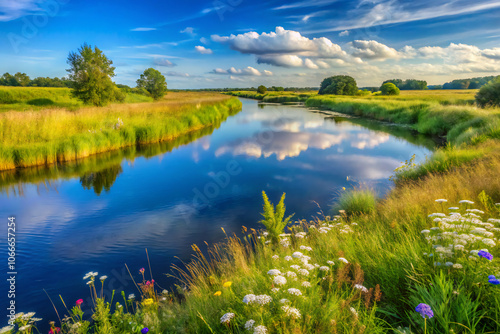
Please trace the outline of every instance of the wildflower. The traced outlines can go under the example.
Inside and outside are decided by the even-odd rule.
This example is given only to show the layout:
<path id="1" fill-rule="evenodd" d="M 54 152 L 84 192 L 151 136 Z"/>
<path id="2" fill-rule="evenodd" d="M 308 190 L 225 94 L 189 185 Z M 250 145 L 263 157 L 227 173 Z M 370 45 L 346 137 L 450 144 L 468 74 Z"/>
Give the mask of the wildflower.
<path id="1" fill-rule="evenodd" d="M 482 242 L 488 246 L 494 247 L 496 245 L 495 241 L 491 240 L 493 239 L 484 238 L 486 239 L 482 239 Z"/>
<path id="2" fill-rule="evenodd" d="M 356 309 L 352 307 L 350 307 L 350 310 L 353 315 L 357 318 L 358 318 L 358 313 Z"/>
<path id="3" fill-rule="evenodd" d="M 446 217 L 446 215 L 442 213 L 433 213 L 427 216 L 430 218 L 435 217 Z"/>
<path id="4" fill-rule="evenodd" d="M 225 288 L 229 288 L 232 284 L 232 282 L 230 281 L 228 281 L 224 283 L 223 286 Z"/>
<path id="5" fill-rule="evenodd" d="M 479 251 L 477 255 L 486 259 L 490 261 L 493 259 L 492 253 L 491 255 L 489 252 L 481 250 L 482 251 Z"/>
<path id="6" fill-rule="evenodd" d="M 335 263 L 334 262 L 329 260 L 328 262 L 327 260 L 327 264 L 332 265 L 332 267 Z"/>
<path id="7" fill-rule="evenodd" d="M 220 319 L 221 324 L 226 324 L 227 326 L 233 317 L 234 319 L 235 314 L 233 313 L 227 313 L 223 315 Z"/>
<path id="8" fill-rule="evenodd" d="M 24 332 L 22 331 L 26 331 L 32 327 L 29 323 L 28 325 L 23 326 L 19 328 L 19 331 Z"/>
<path id="9" fill-rule="evenodd" d="M 435 201 L 435 202 L 439 203 L 443 203 L 448 201 L 445 199 L 438 199 L 436 200 Z"/>
<path id="10" fill-rule="evenodd" d="M 302 287 L 306 287 L 307 288 L 311 287 L 311 283 L 307 281 L 305 281 L 301 283 Z"/>
<path id="11" fill-rule="evenodd" d="M 247 321 L 244 326 L 246 328 L 244 329 L 250 330 L 252 329 L 255 323 L 255 320 L 251 319 Z"/>
<path id="12" fill-rule="evenodd" d="M 430 230 L 426 229 L 425 229 L 421 231 L 422 234 L 426 234 L 430 233 Z"/>
<path id="13" fill-rule="evenodd" d="M 286 278 L 282 276 L 278 275 L 276 276 L 275 277 L 273 281 L 274 284 L 280 286 L 285 285 L 287 282 Z"/>
<path id="14" fill-rule="evenodd" d="M 287 261 L 291 261 L 292 259 L 292 257 L 290 256 L 285 256 L 284 260 L 285 259 Z"/>
<path id="15" fill-rule="evenodd" d="M 98 275 L 98 273 L 96 272 L 88 272 L 83 278 L 84 280 L 89 278 L 92 279 Z"/>
<path id="16" fill-rule="evenodd" d="M 152 302 L 154 302 L 152 298 L 148 298 L 144 300 L 142 301 L 144 302 L 142 302 L 144 306 L 148 306 L 152 304 L 154 303 Z"/>
<path id="17" fill-rule="evenodd" d="M 262 325 L 260 325 L 254 328 L 254 334 L 266 334 L 268 332 L 266 327 Z"/>
<path id="18" fill-rule="evenodd" d="M 295 288 L 290 288 L 287 290 L 289 294 L 295 295 L 297 296 L 301 296 L 302 294 L 300 290 Z"/>
<path id="19" fill-rule="evenodd" d="M 243 301 L 244 303 L 249 304 L 255 302 L 256 296 L 253 294 L 248 294 L 244 296 Z"/>
<path id="20" fill-rule="evenodd" d="M 79 299 L 76 301 L 76 305 L 79 306 L 83 303 L 83 299 Z"/>
<path id="21" fill-rule="evenodd" d="M 309 271 L 306 269 L 300 269 L 298 272 L 299 274 L 303 276 L 307 276 L 309 275 Z"/>
<path id="22" fill-rule="evenodd" d="M 107 279 L 109 277 L 105 275 L 104 275 L 100 277 L 100 281 L 103 281 Z"/>
<path id="23" fill-rule="evenodd" d="M 58 327 L 54 327 L 50 329 L 48 333 L 51 334 L 55 334 L 60 332 L 62 330 Z M 3 333 L 1 330 L 0 333 Z"/>
<path id="24" fill-rule="evenodd" d="M 265 305 L 271 302 L 272 301 L 272 297 L 269 296 L 264 294 L 265 295 L 260 295 L 256 296 L 255 301 L 257 303 L 261 305 Z"/>
<path id="25" fill-rule="evenodd" d="M 283 304 L 285 304 L 291 301 L 287 300 L 289 299 L 283 298 L 282 300 L 281 298 L 279 302 Z"/>
<path id="26" fill-rule="evenodd" d="M 498 285 L 500 284 L 500 280 L 495 277 L 494 275 L 492 275 L 488 276 L 489 280 L 488 281 L 489 283 L 494 285 Z"/>
<path id="27" fill-rule="evenodd" d="M 297 319 L 301 318 L 301 314 L 299 310 L 297 308 L 286 306 L 282 306 L 281 308 L 285 313 L 285 314 L 293 319 Z"/>
<path id="28" fill-rule="evenodd" d="M 447 209 L 449 210 L 459 210 L 459 207 L 451 207 L 449 208 Z"/>
<path id="29" fill-rule="evenodd" d="M 299 270 L 300 268 L 300 266 L 298 265 L 292 265 L 289 267 L 295 270 Z"/>
<path id="30" fill-rule="evenodd" d="M 302 250 L 312 251 L 312 248 L 307 246 L 301 245 L 300 248 Z"/>
<path id="31" fill-rule="evenodd" d="M 293 258 L 302 258 L 303 256 L 304 255 L 300 252 L 294 252 L 292 255 Z"/>
<path id="32" fill-rule="evenodd" d="M 354 288 L 361 290 L 363 292 L 367 293 L 368 291 L 368 289 L 362 285 L 358 284 L 356 284 L 355 283 Z"/>
<path id="33" fill-rule="evenodd" d="M 455 269 L 461 269 L 464 267 L 460 264 L 456 263 L 451 266 Z"/>
<path id="34" fill-rule="evenodd" d="M 14 327 L 12 326 L 6 326 L 0 329 L 0 334 L 7 333 L 8 333 L 14 329 Z"/>
<path id="35" fill-rule="evenodd" d="M 290 241 L 287 239 L 282 239 L 280 242 L 280 243 L 283 247 L 288 248 L 290 245 Z"/>
<path id="36" fill-rule="evenodd" d="M 223 293 L 220 291 L 216 291 L 214 294 L 214 296 L 219 296 Z"/>
<path id="37" fill-rule="evenodd" d="M 296 278 L 297 276 L 297 274 L 291 271 L 289 271 L 286 273 L 287 277 Z"/>
<path id="38" fill-rule="evenodd" d="M 434 316 L 433 312 L 430 306 L 426 304 L 422 303 L 421 303 L 414 309 L 419 313 L 420 313 L 423 318 L 425 319 L 426 317 L 431 318 Z"/>
<path id="39" fill-rule="evenodd" d="M 267 274 L 270 275 L 274 276 L 279 275 L 281 274 L 280 270 L 276 269 L 272 269 L 270 270 L 269 270 Z"/>
<path id="40" fill-rule="evenodd" d="M 469 200 L 461 200 L 460 199 L 459 204 L 473 204 L 475 203 Z"/>
<path id="41" fill-rule="evenodd" d="M 318 270 L 326 272 L 329 271 L 330 268 L 326 266 L 322 266 L 318 268 L 320 269 Z"/>
<path id="42" fill-rule="evenodd" d="M 132 293 L 133 294 L 129 294 L 128 299 L 129 300 L 133 300 L 137 297 L 134 296 L 136 295 Z"/>
<path id="43" fill-rule="evenodd" d="M 149 332 L 149 329 L 146 327 L 144 327 L 141 331 L 142 334 L 145 334 Z"/>
<path id="44" fill-rule="evenodd" d="M 341 257 L 337 259 L 347 264 L 350 262 L 346 261 L 348 260 L 342 257 Z"/>
<path id="45" fill-rule="evenodd" d="M 145 270 L 145 268 L 140 268 L 139 271 L 141 274 L 144 274 Z"/>
<path id="46" fill-rule="evenodd" d="M 279 260 L 279 256 L 277 255 L 273 255 L 272 258 L 274 260 Z"/>
<path id="47" fill-rule="evenodd" d="M 279 292 L 280 289 L 278 288 L 273 288 L 272 287 L 271 292 L 275 293 Z"/>

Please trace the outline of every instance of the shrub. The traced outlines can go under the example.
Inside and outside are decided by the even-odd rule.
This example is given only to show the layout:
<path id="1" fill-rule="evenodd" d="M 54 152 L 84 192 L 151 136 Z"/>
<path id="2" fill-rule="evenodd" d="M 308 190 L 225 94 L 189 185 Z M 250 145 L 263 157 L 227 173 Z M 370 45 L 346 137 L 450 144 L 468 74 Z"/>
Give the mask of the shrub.
<path id="1" fill-rule="evenodd" d="M 349 76 L 341 75 L 337 75 L 339 76 L 334 76 L 324 79 L 321 84 L 318 94 L 322 95 L 326 94 L 343 95 L 356 95 L 358 92 L 358 88 L 355 79 Z"/>
<path id="2" fill-rule="evenodd" d="M 500 76 L 498 76 L 480 89 L 476 96 L 475 95 L 477 105 L 482 108 L 491 107 L 500 107 Z"/>
<path id="3" fill-rule="evenodd" d="M 261 85 L 257 88 L 257 92 L 261 94 L 265 94 L 267 92 L 267 88 L 265 86 Z"/>
<path id="4" fill-rule="evenodd" d="M 380 89 L 383 95 L 398 95 L 400 94 L 400 90 L 397 86 L 392 83 L 386 83 L 382 85 Z"/>

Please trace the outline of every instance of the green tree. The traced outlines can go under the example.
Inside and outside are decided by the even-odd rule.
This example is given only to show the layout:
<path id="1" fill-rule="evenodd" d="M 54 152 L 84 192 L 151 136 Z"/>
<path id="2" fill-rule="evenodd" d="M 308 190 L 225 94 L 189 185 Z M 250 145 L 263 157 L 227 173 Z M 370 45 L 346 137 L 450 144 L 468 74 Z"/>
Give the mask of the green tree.
<path id="1" fill-rule="evenodd" d="M 29 76 L 25 73 L 17 72 L 14 76 L 14 77 L 21 87 L 22 86 L 27 86 L 29 85 L 31 81 Z"/>
<path id="2" fill-rule="evenodd" d="M 482 108 L 491 107 L 500 107 L 500 75 L 487 84 L 483 86 L 476 95 L 475 97 L 477 105 Z"/>
<path id="3" fill-rule="evenodd" d="M 257 88 L 257 92 L 260 94 L 265 94 L 267 92 L 267 88 L 265 86 L 261 85 Z"/>
<path id="4" fill-rule="evenodd" d="M 114 76 L 115 67 L 112 66 L 112 61 L 107 58 L 101 50 L 96 47 L 93 48 L 89 45 L 85 43 L 78 50 L 78 52 L 70 52 L 67 61 L 70 66 L 69 73 L 69 80 L 71 80 L 73 88 L 72 94 L 86 104 L 91 104 L 97 106 L 103 106 L 112 101 L 124 99 L 124 96 L 110 79 Z"/>
<path id="5" fill-rule="evenodd" d="M 142 88 L 148 91 L 151 96 L 156 100 L 160 99 L 166 94 L 167 90 L 167 84 L 165 78 L 159 71 L 152 68 L 147 68 L 137 81 L 137 88 Z"/>
<path id="6" fill-rule="evenodd" d="M 339 76 L 334 76 L 324 79 L 321 84 L 318 94 L 322 95 L 324 94 L 347 95 L 356 95 L 358 91 L 357 83 L 356 83 L 355 79 L 349 76 L 343 75 L 337 75 Z"/>
<path id="7" fill-rule="evenodd" d="M 383 95 L 398 95 L 400 94 L 400 90 L 395 84 L 388 82 L 382 85 L 380 89 Z"/>

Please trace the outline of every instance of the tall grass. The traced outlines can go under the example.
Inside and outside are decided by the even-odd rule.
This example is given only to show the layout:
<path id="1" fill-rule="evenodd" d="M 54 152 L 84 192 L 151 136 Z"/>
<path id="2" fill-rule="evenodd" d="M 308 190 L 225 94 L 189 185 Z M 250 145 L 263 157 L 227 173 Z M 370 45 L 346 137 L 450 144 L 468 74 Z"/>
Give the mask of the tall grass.
<path id="1" fill-rule="evenodd" d="M 76 111 L 61 109 L 48 109 L 40 111 L 8 112 L 0 114 L 0 170 L 39 165 L 47 165 L 57 162 L 71 161 L 98 153 L 136 144 L 152 143 L 175 138 L 183 134 L 215 124 L 241 109 L 241 104 L 237 99 L 215 94 L 202 94 L 170 93 L 163 101 L 152 103 L 116 104 L 103 108 L 83 108 Z"/>
<path id="2" fill-rule="evenodd" d="M 375 209 L 376 205 L 376 195 L 372 189 L 367 189 L 359 187 L 343 191 L 337 200 L 332 209 L 336 215 L 340 209 L 348 215 L 357 215 L 368 214 L 372 213 Z"/>

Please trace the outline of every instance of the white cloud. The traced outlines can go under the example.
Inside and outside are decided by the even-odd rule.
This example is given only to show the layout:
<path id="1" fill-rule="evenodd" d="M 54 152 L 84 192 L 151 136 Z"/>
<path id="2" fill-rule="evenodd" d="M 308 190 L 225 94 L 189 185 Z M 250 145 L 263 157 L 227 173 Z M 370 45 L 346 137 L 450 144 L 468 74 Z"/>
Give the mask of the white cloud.
<path id="1" fill-rule="evenodd" d="M 349 36 L 350 32 L 347 30 L 345 30 L 339 33 L 340 38 L 341 37 Z"/>
<path id="2" fill-rule="evenodd" d="M 242 69 L 237 69 L 233 67 L 229 68 L 231 69 L 226 70 L 219 68 L 214 69 L 209 73 L 216 74 L 228 75 L 237 76 L 259 76 L 263 75 L 270 76 L 274 74 L 270 71 L 265 70 L 262 72 L 250 66 L 247 67 Z"/>
<path id="3" fill-rule="evenodd" d="M 365 40 L 356 40 L 348 44 L 353 48 L 352 55 L 364 59 L 397 59 L 401 57 L 400 53 L 396 50 L 376 41 L 372 40 L 367 41 Z"/>
<path id="4" fill-rule="evenodd" d="M 317 65 L 312 61 L 308 58 L 306 58 L 304 62 L 305 67 L 312 69 L 317 69 L 320 67 Z"/>
<path id="5" fill-rule="evenodd" d="M 23 16 L 39 13 L 44 11 L 43 4 L 36 0 L 0 0 L 0 22 L 2 22 L 14 20 Z"/>
<path id="6" fill-rule="evenodd" d="M 174 63 L 165 58 L 155 58 L 154 60 L 154 64 L 160 66 L 169 67 L 173 67 L 178 65 Z"/>
<path id="7" fill-rule="evenodd" d="M 205 37 L 201 37 L 199 41 L 204 44 L 207 45 L 209 44 L 209 40 L 206 38 Z"/>
<path id="8" fill-rule="evenodd" d="M 500 48 L 495 48 L 491 49 L 487 49 L 483 50 L 483 56 L 488 58 L 493 59 L 500 60 Z"/>
<path id="9" fill-rule="evenodd" d="M 257 59 L 257 63 L 262 64 L 267 64 L 276 66 L 287 67 L 302 67 L 303 65 L 303 60 L 299 57 L 295 55 L 264 55 L 262 56 L 258 56 Z"/>
<path id="10" fill-rule="evenodd" d="M 197 51 L 201 54 L 213 54 L 213 51 L 211 50 L 212 49 L 206 48 L 203 46 L 195 46 L 196 51 Z"/>
<path id="11" fill-rule="evenodd" d="M 191 76 L 187 73 L 178 72 L 172 71 L 170 71 L 164 74 L 167 76 L 178 77 L 189 77 Z"/>
<path id="12" fill-rule="evenodd" d="M 191 35 L 197 35 L 194 32 L 195 29 L 192 27 L 186 27 L 186 28 L 180 31 L 180 33 L 185 33 Z"/>
<path id="13" fill-rule="evenodd" d="M 157 28 L 145 27 L 140 27 L 132 29 L 129 31 L 141 32 L 152 31 L 157 30 Z"/>

